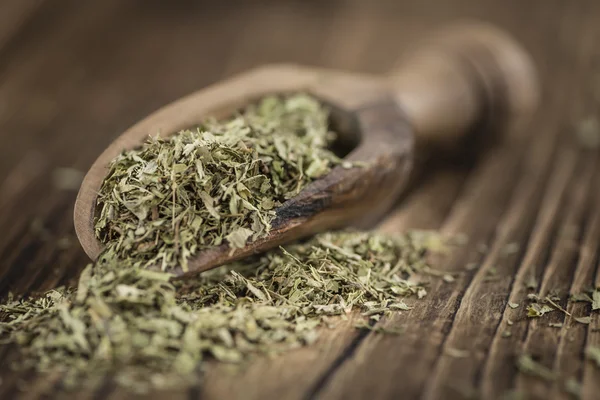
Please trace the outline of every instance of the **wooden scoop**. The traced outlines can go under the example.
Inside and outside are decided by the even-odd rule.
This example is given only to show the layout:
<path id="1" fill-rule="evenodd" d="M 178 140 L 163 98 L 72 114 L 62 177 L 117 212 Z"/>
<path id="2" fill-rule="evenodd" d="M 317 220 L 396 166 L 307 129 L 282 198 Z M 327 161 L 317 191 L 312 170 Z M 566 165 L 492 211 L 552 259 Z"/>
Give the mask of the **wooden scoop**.
<path id="1" fill-rule="evenodd" d="M 188 261 L 190 272 L 200 272 L 320 231 L 348 226 L 388 210 L 405 184 L 411 167 L 416 139 L 428 142 L 457 142 L 481 123 L 511 125 L 530 113 L 537 102 L 538 92 L 534 70 L 528 56 L 511 38 L 490 26 L 477 24 L 457 26 L 441 31 L 413 53 L 389 79 L 288 65 L 277 65 L 262 67 L 209 87 L 177 101 L 155 112 L 123 133 L 97 159 L 85 177 L 75 203 L 74 218 L 76 233 L 89 258 L 95 259 L 104 247 L 93 234 L 97 194 L 105 176 L 109 162 L 125 150 L 138 148 L 149 135 L 159 133 L 166 135 L 197 125 L 209 116 L 226 117 L 254 100 L 268 94 L 303 91 L 313 94 L 333 107 L 332 122 L 342 141 L 356 146 L 344 159 L 365 162 L 366 166 L 347 169 L 338 167 L 306 187 L 299 195 L 287 201 L 277 209 L 270 234 L 232 252 L 227 244 L 200 252 Z M 174 272 L 180 276 L 184 272 L 178 267 Z"/>

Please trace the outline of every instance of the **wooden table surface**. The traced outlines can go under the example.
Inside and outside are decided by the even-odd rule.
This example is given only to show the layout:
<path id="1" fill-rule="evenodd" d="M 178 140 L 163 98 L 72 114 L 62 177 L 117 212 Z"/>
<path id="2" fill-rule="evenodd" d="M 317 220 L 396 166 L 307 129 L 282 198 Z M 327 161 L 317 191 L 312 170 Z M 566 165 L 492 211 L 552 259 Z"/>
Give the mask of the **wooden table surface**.
<path id="1" fill-rule="evenodd" d="M 423 301 L 384 324 L 407 327 L 404 335 L 394 336 L 366 333 L 347 326 L 325 331 L 318 343 L 274 359 L 260 359 L 233 376 L 221 366 L 210 366 L 204 383 L 190 390 L 151 394 L 155 398 L 252 399 L 503 398 L 510 390 L 528 394 L 529 398 L 572 398 L 563 388 L 568 377 L 581 382 L 583 399 L 600 398 L 600 368 L 583 358 L 585 346 L 600 345 L 600 318 L 596 311 L 589 325 L 578 323 L 558 311 L 537 319 L 526 318 L 526 284 L 535 278 L 538 292 L 559 291 L 562 306 L 576 317 L 590 314 L 590 304 L 569 302 L 567 295 L 600 284 L 597 268 L 600 228 L 598 152 L 580 148 L 575 130 L 580 120 L 597 114 L 600 97 L 599 51 L 600 31 L 600 2 L 547 0 L 349 1 L 280 1 L 174 2 L 147 1 L 6 0 L 0 6 L 0 297 L 10 291 L 22 294 L 72 282 L 87 261 L 74 236 L 71 216 L 76 193 L 55 179 L 60 168 L 87 169 L 104 147 L 126 128 L 160 106 L 228 76 L 269 62 L 290 62 L 382 74 L 391 69 L 404 48 L 437 25 L 463 18 L 482 18 L 509 30 L 534 55 L 543 83 L 542 107 L 516 144 L 499 146 L 468 167 L 448 164 L 426 170 L 379 229 L 393 232 L 413 228 L 439 229 L 447 234 L 465 233 L 470 243 L 435 261 L 436 267 L 459 273 L 454 282 L 436 281 Z M 0 350 L 0 399 L 53 397 L 60 391 L 55 377 L 14 374 L 7 367 L 15 352 Z M 515 358 L 524 352 L 558 373 L 560 379 L 549 383 L 517 371 Z M 94 391 L 77 396 L 89 398 L 129 398 L 109 381 Z M 456 357 L 456 349 L 470 351 L 469 357 Z M 520 304 L 516 309 L 507 306 L 509 302 Z M 564 322 L 559 329 L 548 324 Z M 471 262 L 479 268 L 465 270 Z M 482 243 L 490 250 L 481 253 Z"/>

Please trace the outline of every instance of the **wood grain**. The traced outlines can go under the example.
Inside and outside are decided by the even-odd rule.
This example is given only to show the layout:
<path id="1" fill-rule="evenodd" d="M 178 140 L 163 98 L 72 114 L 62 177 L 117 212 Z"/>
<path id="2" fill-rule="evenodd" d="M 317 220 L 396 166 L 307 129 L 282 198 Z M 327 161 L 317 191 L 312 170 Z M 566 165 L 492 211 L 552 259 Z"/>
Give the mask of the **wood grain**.
<path id="1" fill-rule="evenodd" d="M 570 377 L 582 382 L 582 399 L 599 399 L 600 368 L 582 357 L 586 346 L 600 346 L 600 320 L 589 304 L 567 302 L 568 295 L 600 283 L 598 265 L 600 230 L 598 153 L 579 148 L 574 130 L 578 120 L 598 113 L 598 52 L 600 4 L 593 0 L 570 2 L 555 0 L 473 0 L 378 2 L 341 0 L 329 1 L 203 2 L 169 4 L 160 1 L 22 2 L 7 0 L 0 5 L 0 185 L 0 228 L 0 298 L 10 291 L 28 293 L 72 282 L 88 259 L 74 240 L 73 245 L 58 249 L 56 239 L 73 236 L 72 211 L 76 193 L 55 187 L 52 178 L 55 167 L 71 167 L 86 171 L 98 154 L 122 131 L 163 105 L 234 74 L 265 63 L 282 61 L 368 73 L 386 73 L 394 67 L 399 56 L 421 36 L 444 23 L 466 18 L 482 18 L 508 30 L 533 54 L 542 77 L 543 103 L 533 124 L 515 134 L 515 141 L 468 160 L 429 155 L 396 209 L 378 228 L 390 232 L 421 228 L 466 234 L 471 240 L 444 257 L 430 260 L 439 268 L 456 273 L 455 282 L 434 281 L 425 300 L 413 303 L 415 308 L 381 323 L 392 326 L 407 326 L 404 336 L 365 334 L 343 325 L 325 332 L 314 346 L 289 353 L 275 359 L 258 359 L 243 370 L 231 373 L 222 365 L 209 365 L 204 384 L 187 390 L 152 393 L 148 398 L 420 398 L 425 399 L 500 398 L 512 390 L 524 391 L 532 398 L 568 399 L 562 382 Z M 62 398 L 56 377 L 12 373 L 7 366 L 17 355 L 10 347 L 0 351 L 0 398 Z M 556 310 L 535 321 L 525 317 L 527 284 L 533 275 L 539 283 L 534 292 L 560 289 L 561 305 L 574 316 L 592 315 L 592 324 L 584 325 Z M 518 372 L 514 359 L 525 351 L 559 374 L 559 380 L 549 383 Z M 91 392 L 77 394 L 82 398 L 129 398 L 129 394 L 108 381 Z M 470 358 L 453 357 L 452 349 L 469 350 Z M 504 251 L 511 242 L 520 245 L 515 253 Z M 561 321 L 562 328 L 548 328 L 548 323 Z M 479 268 L 465 269 L 473 261 Z"/>

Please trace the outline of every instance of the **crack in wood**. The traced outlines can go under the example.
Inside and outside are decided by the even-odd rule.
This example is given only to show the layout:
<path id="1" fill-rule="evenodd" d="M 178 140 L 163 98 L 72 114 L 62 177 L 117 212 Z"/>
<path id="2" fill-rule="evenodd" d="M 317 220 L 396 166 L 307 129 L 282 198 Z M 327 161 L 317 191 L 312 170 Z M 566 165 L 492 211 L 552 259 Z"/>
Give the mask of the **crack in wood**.
<path id="1" fill-rule="evenodd" d="M 333 362 L 329 367 L 306 393 L 303 400 L 311 400 L 317 398 L 322 389 L 327 385 L 330 379 L 334 376 L 337 371 L 346 361 L 352 357 L 362 342 L 371 332 L 367 330 L 361 330 L 344 350 Z"/>
<path id="2" fill-rule="evenodd" d="M 510 377 L 514 369 L 513 356 L 505 352 L 512 352 L 521 337 L 526 338 L 528 331 L 528 325 L 523 317 L 527 291 L 525 287 L 533 272 L 549 262 L 554 234 L 553 222 L 562 202 L 562 196 L 571 175 L 568 165 L 573 165 L 573 157 L 562 158 L 556 165 L 557 174 L 551 174 L 552 178 L 544 189 L 543 200 L 535 219 L 527 246 L 527 250 L 521 262 L 517 267 L 516 272 L 507 301 L 503 309 L 501 321 L 496 333 L 491 341 L 487 356 L 483 361 L 482 379 L 481 388 L 484 396 L 497 397 L 494 387 L 501 379 L 505 379 L 503 389 L 509 385 L 506 379 Z M 501 331 L 510 330 L 513 336 L 508 338 L 502 337 Z M 514 310 L 506 305 L 509 303 L 520 304 L 519 310 Z M 503 369 L 500 371 L 490 370 L 491 367 Z M 513 325 L 509 325 L 507 321 L 512 321 Z M 503 357 L 501 362 L 496 358 Z"/>

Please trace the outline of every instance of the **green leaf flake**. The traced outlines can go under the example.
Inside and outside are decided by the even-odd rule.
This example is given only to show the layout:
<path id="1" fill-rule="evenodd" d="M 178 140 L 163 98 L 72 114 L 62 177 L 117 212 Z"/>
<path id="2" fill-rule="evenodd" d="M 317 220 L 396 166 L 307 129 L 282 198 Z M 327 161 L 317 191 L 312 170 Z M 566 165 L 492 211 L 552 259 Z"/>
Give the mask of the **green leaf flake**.
<path id="1" fill-rule="evenodd" d="M 582 394 L 582 383 L 578 381 L 574 378 L 569 378 L 565 383 L 565 391 L 568 393 L 572 395 L 576 398 L 580 398 Z"/>
<path id="2" fill-rule="evenodd" d="M 597 367 L 600 367 L 600 347 L 596 346 L 588 346 L 585 351 L 585 355 L 587 359 L 595 363 Z"/>
<path id="3" fill-rule="evenodd" d="M 540 317 L 544 315 L 549 312 L 555 311 L 555 309 L 545 304 L 531 303 L 527 308 L 527 316 L 531 318 L 535 318 Z"/>
<path id="4" fill-rule="evenodd" d="M 240 227 L 228 234 L 226 238 L 233 249 L 243 248 L 245 246 L 248 239 L 254 232 L 249 229 Z"/>
<path id="5" fill-rule="evenodd" d="M 585 316 L 587 317 L 575 317 L 574 320 L 582 324 L 590 324 L 591 322 L 591 317 L 589 316 Z"/>
<path id="6" fill-rule="evenodd" d="M 515 243 L 510 243 L 505 246 L 502 250 L 502 254 L 505 256 L 507 256 L 515 254 L 519 251 L 520 247 L 519 243 Z"/>
<path id="7" fill-rule="evenodd" d="M 587 302 L 592 303 L 593 301 L 591 297 L 586 293 L 577 293 L 570 296 L 571 301 L 576 302 Z"/>
<path id="8" fill-rule="evenodd" d="M 600 291 L 599 289 L 595 289 L 592 295 L 592 310 L 599 310 L 600 308 Z"/>
<path id="9" fill-rule="evenodd" d="M 445 348 L 444 353 L 445 354 L 453 358 L 468 358 L 471 354 L 470 350 L 465 350 L 448 347 L 449 348 Z"/>
<path id="10" fill-rule="evenodd" d="M 151 137 L 139 148 L 124 152 L 110 163 L 108 174 L 99 191 L 95 224 L 95 234 L 102 243 L 111 243 L 121 258 L 134 258 L 147 265 L 154 263 L 166 271 L 180 266 L 187 271 L 187 260 L 198 252 L 220 245 L 225 241 L 234 249 L 243 247 L 251 233 L 254 239 L 262 237 L 270 231 L 275 209 L 316 179 L 326 174 L 343 161 L 328 149 L 337 136 L 329 128 L 329 110 L 314 98 L 305 94 L 298 93 L 282 96 L 271 96 L 249 105 L 231 118 L 219 121 L 208 118 L 198 126 L 176 132 L 165 138 Z"/>
<path id="11" fill-rule="evenodd" d="M 536 361 L 529 355 L 523 354 L 518 358 L 517 365 L 518 369 L 523 373 L 532 376 L 536 377 L 549 382 L 556 380 L 556 374 L 552 370 L 548 368 Z"/>
<path id="12" fill-rule="evenodd" d="M 531 273 L 528 278 L 525 286 L 527 287 L 525 288 L 532 290 L 536 290 L 539 285 L 539 282 L 536 276 L 532 273 Z"/>

